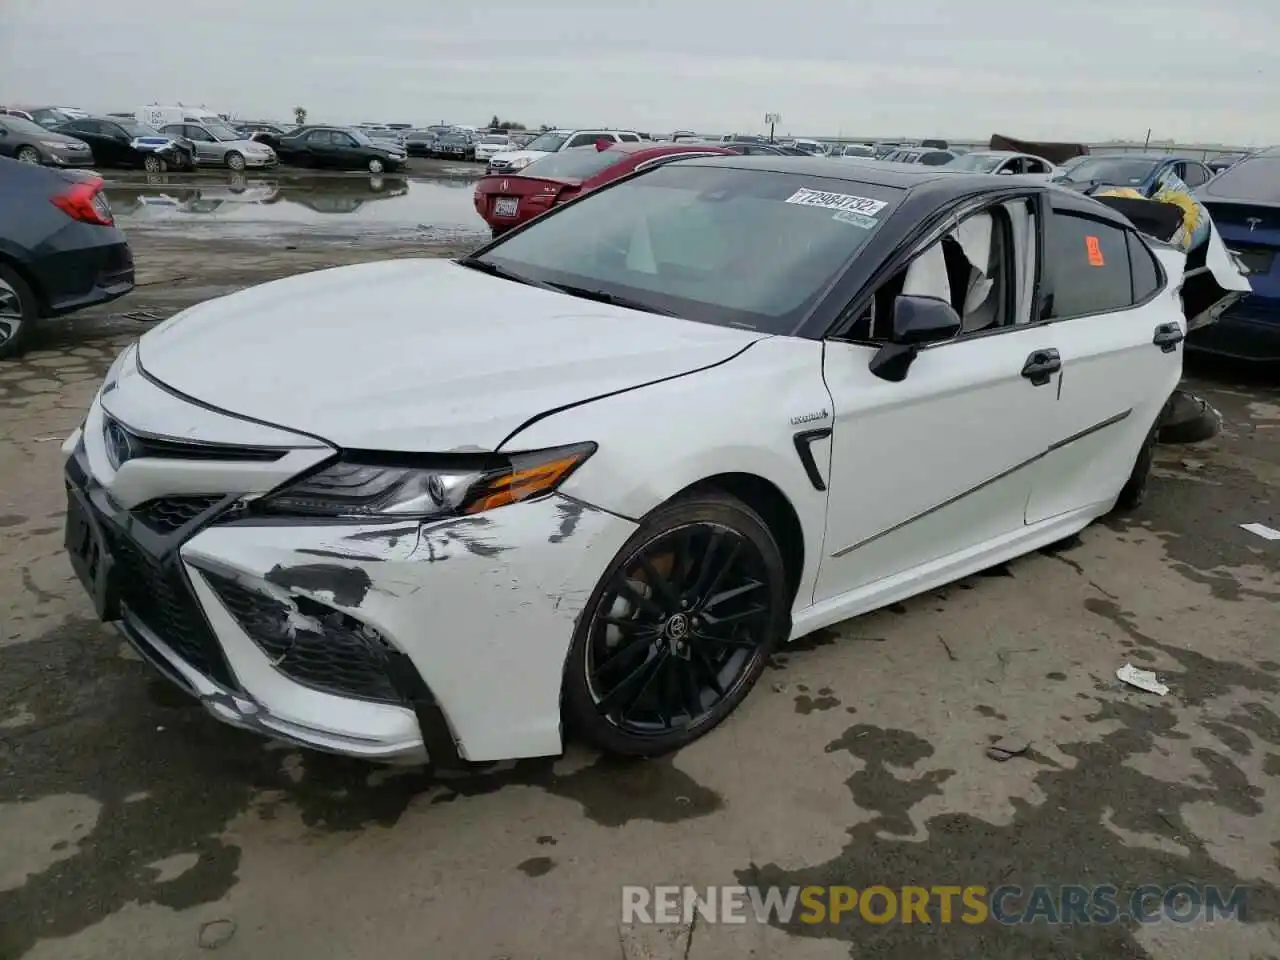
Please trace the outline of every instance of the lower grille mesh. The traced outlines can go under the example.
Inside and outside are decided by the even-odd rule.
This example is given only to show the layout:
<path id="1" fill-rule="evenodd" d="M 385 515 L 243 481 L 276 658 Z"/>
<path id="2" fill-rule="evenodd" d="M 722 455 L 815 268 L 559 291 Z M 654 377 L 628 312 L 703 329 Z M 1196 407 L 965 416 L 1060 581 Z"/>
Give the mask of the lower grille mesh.
<path id="1" fill-rule="evenodd" d="M 129 612 L 193 668 L 225 685 L 232 685 L 231 677 L 214 638 L 175 558 L 166 564 L 152 559 L 123 535 L 108 531 L 110 551 L 116 563 L 121 597 Z"/>
<path id="2" fill-rule="evenodd" d="M 249 588 L 238 581 L 208 572 L 202 573 L 243 630 L 271 660 L 276 669 L 293 680 L 322 691 L 346 697 L 397 704 L 405 703 L 391 680 L 390 661 L 397 653 L 375 629 L 344 613 L 302 597 L 293 598 L 291 603 Z"/>

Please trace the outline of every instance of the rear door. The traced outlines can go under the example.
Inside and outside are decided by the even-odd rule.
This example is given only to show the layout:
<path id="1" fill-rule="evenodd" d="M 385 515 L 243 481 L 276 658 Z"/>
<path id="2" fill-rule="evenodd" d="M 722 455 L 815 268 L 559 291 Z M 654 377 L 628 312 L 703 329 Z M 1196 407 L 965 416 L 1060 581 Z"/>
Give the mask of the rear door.
<path id="1" fill-rule="evenodd" d="M 1046 285 L 1042 308 L 1061 354 L 1062 372 L 1050 451 L 1037 467 L 1033 492 L 1027 506 L 1026 523 L 1031 524 L 1112 502 L 1133 468 L 1140 449 L 1180 377 L 1185 320 L 1173 286 L 1147 246 L 1135 232 L 1114 221 L 1056 209 L 1046 219 Z"/>

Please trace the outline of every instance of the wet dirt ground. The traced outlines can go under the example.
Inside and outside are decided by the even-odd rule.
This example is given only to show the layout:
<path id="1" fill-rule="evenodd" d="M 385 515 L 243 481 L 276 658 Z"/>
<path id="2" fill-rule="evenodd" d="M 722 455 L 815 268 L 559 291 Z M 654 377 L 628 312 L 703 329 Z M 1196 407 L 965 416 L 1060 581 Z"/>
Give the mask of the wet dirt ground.
<path id="1" fill-rule="evenodd" d="M 563 758 L 522 762 L 459 778 L 415 769 L 383 769 L 278 745 L 224 727 L 162 685 L 92 613 L 63 555 L 59 441 L 75 426 L 115 352 L 158 319 L 201 299 L 302 270 L 379 257 L 453 254 L 475 240 L 367 231 L 336 237 L 317 212 L 277 232 L 211 210 L 217 229 L 199 236 L 166 221 L 130 227 L 142 283 L 126 300 L 50 326 L 25 359 L 0 364 L 0 898 L 0 958 L 7 960 L 238 958 L 474 958 L 478 960 L 824 958 L 1280 958 L 1280 546 L 1239 528 L 1249 521 L 1280 526 L 1280 391 L 1273 382 L 1232 369 L 1197 368 L 1191 381 L 1225 416 L 1224 434 L 1201 445 L 1162 448 L 1147 504 L 1130 517 L 1094 524 L 1078 540 L 823 632 L 780 654 L 744 706 L 722 729 L 675 756 L 642 764 L 604 761 L 573 744 Z M 1050 885 L 1117 885 L 1122 901 L 1136 886 L 1184 883 L 1249 891 L 1244 922 L 1026 926 L 865 922 L 855 914 L 834 925 L 747 923 L 654 929 L 621 925 L 622 884 Z M 1121 686 L 1114 671 L 1125 663 L 1157 671 L 1172 689 L 1163 697 Z M 990 742 L 1009 735 L 1030 741 L 1026 753 L 1000 763 L 985 754 Z"/>

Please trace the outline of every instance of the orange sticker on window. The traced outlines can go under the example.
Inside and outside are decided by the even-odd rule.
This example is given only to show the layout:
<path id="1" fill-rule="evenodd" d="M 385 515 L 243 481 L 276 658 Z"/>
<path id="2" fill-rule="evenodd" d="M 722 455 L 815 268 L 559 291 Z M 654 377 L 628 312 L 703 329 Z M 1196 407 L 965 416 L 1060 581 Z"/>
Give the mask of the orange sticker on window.
<path id="1" fill-rule="evenodd" d="M 1090 235 L 1085 237 L 1087 251 L 1088 261 L 1091 266 L 1097 267 L 1101 267 L 1105 265 L 1103 254 L 1101 250 L 1099 240 L 1097 236 Z"/>

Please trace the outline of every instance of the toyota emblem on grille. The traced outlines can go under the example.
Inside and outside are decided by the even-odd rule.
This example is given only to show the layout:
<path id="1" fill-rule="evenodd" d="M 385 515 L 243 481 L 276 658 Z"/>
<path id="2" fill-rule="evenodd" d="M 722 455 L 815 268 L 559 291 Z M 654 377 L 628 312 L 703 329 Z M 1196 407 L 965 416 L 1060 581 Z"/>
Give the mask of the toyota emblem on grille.
<path id="1" fill-rule="evenodd" d="M 128 432 L 117 422 L 109 420 L 104 430 L 104 439 L 109 461 L 114 469 L 118 469 L 134 456 L 132 440 Z"/>
<path id="2" fill-rule="evenodd" d="M 1249 223 L 1250 232 L 1253 232 L 1261 222 L 1261 218 L 1255 217 L 1246 218 L 1246 223 Z"/>

